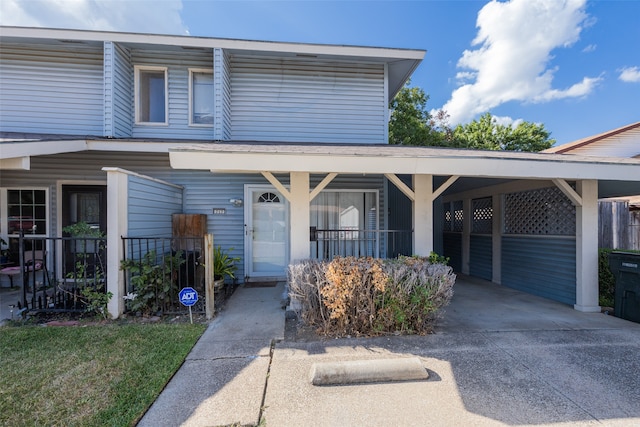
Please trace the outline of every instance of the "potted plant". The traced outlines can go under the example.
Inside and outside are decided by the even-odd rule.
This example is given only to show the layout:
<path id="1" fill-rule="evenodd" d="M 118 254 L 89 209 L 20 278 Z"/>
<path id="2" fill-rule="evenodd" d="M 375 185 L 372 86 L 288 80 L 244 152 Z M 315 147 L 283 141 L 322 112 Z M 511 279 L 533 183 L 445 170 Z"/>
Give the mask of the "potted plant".
<path id="1" fill-rule="evenodd" d="M 74 224 L 68 225 L 61 230 L 77 240 L 71 242 L 71 251 L 77 253 L 96 253 L 97 243 L 94 239 L 104 237 L 104 233 L 96 226 L 91 225 L 83 221 L 81 221 Z"/>
<path id="2" fill-rule="evenodd" d="M 219 291 L 224 285 L 225 278 L 235 279 L 235 272 L 238 267 L 234 264 L 241 259 L 237 257 L 231 257 L 227 252 L 223 250 L 221 246 L 218 246 L 214 248 L 214 289 Z M 233 250 L 231 247 L 229 251 Z"/>

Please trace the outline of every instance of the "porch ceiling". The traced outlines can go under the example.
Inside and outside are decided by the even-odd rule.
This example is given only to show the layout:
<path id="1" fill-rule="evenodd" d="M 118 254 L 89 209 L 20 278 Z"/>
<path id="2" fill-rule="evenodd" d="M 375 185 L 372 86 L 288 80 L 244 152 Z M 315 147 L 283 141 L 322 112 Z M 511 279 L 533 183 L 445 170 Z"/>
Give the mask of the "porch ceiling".
<path id="1" fill-rule="evenodd" d="M 208 170 L 223 173 L 257 173 L 265 171 L 276 173 L 297 172 L 355 174 L 426 174 L 442 176 L 458 175 L 464 177 L 447 192 L 457 192 L 487 186 L 514 179 L 547 180 L 558 178 L 569 181 L 592 179 L 600 181 L 600 197 L 614 197 L 626 195 L 640 194 L 640 159 L 605 158 L 557 154 L 469 150 L 389 145 L 337 144 L 289 144 L 230 142 L 217 142 L 170 148 L 171 166 L 176 169 Z"/>

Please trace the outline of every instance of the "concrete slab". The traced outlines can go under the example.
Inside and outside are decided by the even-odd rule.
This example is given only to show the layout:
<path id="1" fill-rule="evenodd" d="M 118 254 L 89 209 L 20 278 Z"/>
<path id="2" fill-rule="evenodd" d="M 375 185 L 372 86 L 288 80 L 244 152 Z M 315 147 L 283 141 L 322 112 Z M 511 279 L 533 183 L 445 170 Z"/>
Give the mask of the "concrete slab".
<path id="1" fill-rule="evenodd" d="M 241 288 L 209 327 L 184 364 L 139 425 L 146 426 L 207 425 L 256 425 L 262 416 L 267 426 L 458 426 L 463 425 L 486 426 L 518 425 L 555 426 L 640 426 L 640 325 L 598 313 L 581 313 L 568 306 L 482 281 L 461 277 L 456 285 L 454 298 L 434 334 L 426 336 L 398 336 L 352 339 L 325 339 L 305 337 L 306 341 L 279 341 L 284 335 L 284 312 L 280 306 L 281 288 Z M 308 375 L 313 364 L 417 357 L 430 374 L 428 380 L 319 387 L 311 385 Z M 269 352 L 272 341 L 274 345 L 271 357 Z"/>
<path id="2" fill-rule="evenodd" d="M 284 287 L 283 283 L 271 288 L 238 288 L 224 308 L 210 324 L 205 332 L 187 357 L 185 362 L 138 424 L 146 427 L 177 426 L 257 425 L 260 418 L 264 392 L 270 361 L 271 343 L 284 336 L 284 312 L 280 302 Z"/>
<path id="3" fill-rule="evenodd" d="M 178 426 L 257 425 L 259 418 L 265 381 L 269 364 L 269 357 L 245 357 L 213 360 L 187 360 L 137 426 L 143 427 Z"/>

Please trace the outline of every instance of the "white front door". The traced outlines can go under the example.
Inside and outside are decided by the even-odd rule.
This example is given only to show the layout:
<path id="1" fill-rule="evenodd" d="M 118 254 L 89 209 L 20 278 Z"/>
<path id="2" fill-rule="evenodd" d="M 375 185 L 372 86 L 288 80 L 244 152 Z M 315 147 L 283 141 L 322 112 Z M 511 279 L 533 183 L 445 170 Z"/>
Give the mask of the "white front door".
<path id="1" fill-rule="evenodd" d="M 245 185 L 245 192 L 245 216 L 246 221 L 245 238 L 245 267 L 246 275 L 249 279 L 258 278 L 283 278 L 286 274 L 286 270 L 289 260 L 289 210 L 287 200 L 271 186 L 257 185 Z"/>

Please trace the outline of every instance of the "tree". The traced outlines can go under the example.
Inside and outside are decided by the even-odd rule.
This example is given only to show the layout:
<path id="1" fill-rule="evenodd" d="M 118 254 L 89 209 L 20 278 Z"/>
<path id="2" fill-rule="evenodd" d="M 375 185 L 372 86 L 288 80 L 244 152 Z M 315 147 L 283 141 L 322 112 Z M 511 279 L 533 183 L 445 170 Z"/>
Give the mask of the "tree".
<path id="1" fill-rule="evenodd" d="M 389 144 L 427 146 L 439 146 L 443 147 L 537 152 L 551 147 L 555 142 L 543 125 L 524 121 L 515 126 L 498 124 L 497 119 L 488 112 L 478 119 L 464 125 L 458 125 L 452 130 L 448 123 L 448 115 L 444 110 L 439 110 L 432 115 L 427 110 L 426 105 L 429 98 L 421 88 L 409 86 L 409 81 L 398 93 L 390 105 L 392 111 L 389 123 Z"/>
<path id="2" fill-rule="evenodd" d="M 518 151 L 537 152 L 549 148 L 554 144 L 555 140 L 550 138 L 550 133 L 545 129 L 543 124 L 538 124 L 524 121 L 515 126 L 498 124 L 497 119 L 487 112 L 478 119 L 464 125 L 457 125 L 453 131 L 453 138 L 457 147 L 490 150 L 497 150 Z"/>
<path id="3" fill-rule="evenodd" d="M 400 145 L 424 145 L 428 146 L 441 145 L 443 134 L 439 132 L 432 125 L 433 119 L 426 108 L 426 104 L 429 98 L 421 88 L 415 87 L 409 87 L 410 82 L 407 82 L 394 98 L 390 106 L 392 110 L 389 123 L 389 143 Z"/>

